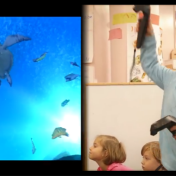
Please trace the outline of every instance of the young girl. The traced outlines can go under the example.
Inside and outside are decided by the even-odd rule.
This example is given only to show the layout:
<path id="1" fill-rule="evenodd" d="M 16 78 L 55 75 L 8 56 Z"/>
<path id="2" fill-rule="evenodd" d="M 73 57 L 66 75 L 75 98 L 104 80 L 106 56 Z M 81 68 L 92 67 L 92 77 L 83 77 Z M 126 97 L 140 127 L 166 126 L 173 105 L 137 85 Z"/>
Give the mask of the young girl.
<path id="1" fill-rule="evenodd" d="M 159 143 L 158 141 L 155 141 L 147 143 L 142 147 L 141 154 L 143 157 L 143 159 L 141 163 L 142 165 L 142 169 L 145 171 L 166 171 L 166 170 L 163 166 L 161 162 L 161 155 Z"/>
<path id="2" fill-rule="evenodd" d="M 122 164 L 126 159 L 126 154 L 124 149 L 122 145 L 115 137 L 107 135 L 101 135 L 97 136 L 94 142 L 92 147 L 90 147 L 89 156 L 90 159 L 96 161 L 99 166 L 97 170 L 98 171 L 130 171 L 131 169 Z"/>

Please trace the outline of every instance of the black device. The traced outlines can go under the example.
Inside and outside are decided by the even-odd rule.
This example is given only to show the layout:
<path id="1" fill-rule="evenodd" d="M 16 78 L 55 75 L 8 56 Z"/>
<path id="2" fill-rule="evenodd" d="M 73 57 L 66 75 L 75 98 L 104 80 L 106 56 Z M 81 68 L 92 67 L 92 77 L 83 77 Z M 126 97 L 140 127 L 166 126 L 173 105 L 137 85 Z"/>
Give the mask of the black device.
<path id="1" fill-rule="evenodd" d="M 166 128 L 174 135 L 172 136 L 176 136 L 176 130 L 172 131 L 170 131 L 170 128 L 174 126 L 175 124 L 176 126 L 176 118 L 172 116 L 168 115 L 170 116 L 167 116 L 157 121 L 153 124 L 151 125 L 150 132 L 152 136 L 156 135 L 158 132 Z"/>
<path id="2" fill-rule="evenodd" d="M 144 15 L 142 19 L 139 19 L 139 29 L 137 39 L 137 47 L 138 49 L 141 48 L 142 45 L 145 38 L 145 37 L 147 30 L 148 25 L 150 16 L 150 5 L 134 5 L 134 6 L 133 10 L 137 13 L 141 11 L 142 11 L 143 15 Z"/>

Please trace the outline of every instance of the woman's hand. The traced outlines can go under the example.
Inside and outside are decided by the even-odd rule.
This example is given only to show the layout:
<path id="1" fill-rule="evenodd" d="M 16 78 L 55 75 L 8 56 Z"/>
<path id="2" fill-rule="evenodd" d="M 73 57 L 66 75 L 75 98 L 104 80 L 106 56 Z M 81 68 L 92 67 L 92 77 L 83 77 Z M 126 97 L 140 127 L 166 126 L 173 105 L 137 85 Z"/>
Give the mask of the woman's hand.
<path id="1" fill-rule="evenodd" d="M 171 128 L 170 127 L 170 131 L 172 131 L 176 130 L 176 125 Z M 173 136 L 176 141 L 176 135 L 174 136 Z"/>
<path id="2" fill-rule="evenodd" d="M 150 36 L 154 35 L 153 30 L 152 23 L 151 25 L 151 20 L 149 20 L 148 28 L 147 29 L 146 36 Z M 140 23 L 138 21 L 136 28 L 136 32 L 140 31 L 139 30 L 139 25 Z"/>

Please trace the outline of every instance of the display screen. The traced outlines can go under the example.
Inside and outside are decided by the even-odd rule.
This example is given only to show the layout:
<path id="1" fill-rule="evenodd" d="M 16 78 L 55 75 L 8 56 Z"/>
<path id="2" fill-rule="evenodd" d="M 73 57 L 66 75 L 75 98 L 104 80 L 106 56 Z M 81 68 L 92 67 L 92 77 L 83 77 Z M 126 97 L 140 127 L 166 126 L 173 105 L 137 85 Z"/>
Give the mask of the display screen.
<path id="1" fill-rule="evenodd" d="M 81 70 L 81 17 L 0 17 L 0 107 L 0 139 L 1 143 L 0 148 L 0 160 L 52 160 L 61 159 L 66 156 L 68 160 L 81 160 Z"/>

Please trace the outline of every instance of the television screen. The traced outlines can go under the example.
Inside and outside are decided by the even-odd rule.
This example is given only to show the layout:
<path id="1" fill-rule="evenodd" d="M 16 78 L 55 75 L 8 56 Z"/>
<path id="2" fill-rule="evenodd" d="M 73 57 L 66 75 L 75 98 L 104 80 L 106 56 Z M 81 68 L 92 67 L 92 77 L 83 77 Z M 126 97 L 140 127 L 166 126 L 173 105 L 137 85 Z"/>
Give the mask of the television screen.
<path id="1" fill-rule="evenodd" d="M 57 160 L 65 157 L 72 160 L 76 159 L 80 161 L 81 151 L 81 17 L 0 17 L 0 26 L 1 30 L 0 35 L 0 132 L 1 130 L 0 139 L 1 143 L 0 148 L 0 160 Z"/>

